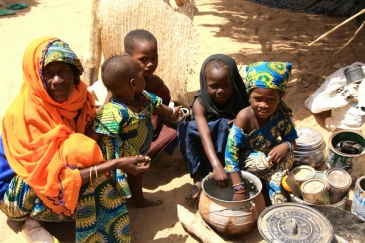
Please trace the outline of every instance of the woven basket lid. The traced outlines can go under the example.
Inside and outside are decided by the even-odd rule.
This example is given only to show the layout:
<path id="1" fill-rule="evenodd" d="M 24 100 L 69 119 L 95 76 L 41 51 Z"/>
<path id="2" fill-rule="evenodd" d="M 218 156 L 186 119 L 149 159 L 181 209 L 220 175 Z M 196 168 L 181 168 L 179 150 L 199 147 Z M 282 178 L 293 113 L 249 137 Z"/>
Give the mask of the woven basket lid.
<path id="1" fill-rule="evenodd" d="M 265 209 L 260 215 L 257 222 L 259 231 L 262 236 L 266 241 L 274 243 L 288 242 L 295 243 L 309 242 L 312 243 L 322 243 L 331 242 L 333 238 L 333 227 L 327 218 L 317 210 L 309 206 L 293 203 L 282 203 L 273 205 Z"/>

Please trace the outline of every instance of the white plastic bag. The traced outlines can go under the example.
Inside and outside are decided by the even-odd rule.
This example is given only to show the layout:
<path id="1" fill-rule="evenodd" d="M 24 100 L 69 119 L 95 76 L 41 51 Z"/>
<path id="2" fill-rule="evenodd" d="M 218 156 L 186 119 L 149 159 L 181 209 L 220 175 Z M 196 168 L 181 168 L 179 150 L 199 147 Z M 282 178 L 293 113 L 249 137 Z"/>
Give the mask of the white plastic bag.
<path id="1" fill-rule="evenodd" d="M 351 100 L 346 99 L 346 97 L 340 94 L 341 93 L 336 91 L 342 88 L 346 85 L 346 78 L 344 72 L 345 68 L 351 68 L 355 67 L 359 65 L 364 65 L 364 63 L 359 62 L 355 62 L 349 66 L 341 68 L 326 78 L 326 79 L 318 89 L 309 97 L 305 100 L 305 105 L 311 112 L 316 114 L 324 111 L 333 109 L 343 107 L 349 104 Z"/>
<path id="2" fill-rule="evenodd" d="M 328 130 L 333 131 L 338 128 L 343 129 L 348 129 L 352 130 L 361 131 L 361 127 L 365 120 L 365 117 L 360 115 L 356 102 L 352 102 L 347 105 L 343 107 L 331 109 L 331 117 L 325 119 L 325 126 Z"/>

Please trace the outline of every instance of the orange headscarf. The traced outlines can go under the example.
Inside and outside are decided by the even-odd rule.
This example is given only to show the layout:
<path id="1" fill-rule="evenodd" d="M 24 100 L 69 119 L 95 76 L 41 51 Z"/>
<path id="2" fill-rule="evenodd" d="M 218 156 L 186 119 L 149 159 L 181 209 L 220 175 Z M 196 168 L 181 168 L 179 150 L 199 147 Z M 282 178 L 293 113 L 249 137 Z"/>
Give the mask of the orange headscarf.
<path id="1" fill-rule="evenodd" d="M 36 39 L 30 43 L 25 52 L 23 59 L 23 82 L 19 93 L 6 112 L 2 122 L 2 133 L 5 152 L 10 166 L 35 192 L 45 205 L 58 214 L 71 215 L 75 210 L 82 181 L 78 168 L 87 168 L 103 161 L 102 154 L 96 142 L 83 134 L 91 125 L 95 115 L 94 99 L 87 89 L 87 85 L 82 81 L 74 87 L 67 101 L 59 104 L 49 96 L 42 83 L 40 71 L 42 70 L 41 61 L 43 61 L 42 51 L 46 48 L 47 44 L 58 38 L 44 37 Z"/>

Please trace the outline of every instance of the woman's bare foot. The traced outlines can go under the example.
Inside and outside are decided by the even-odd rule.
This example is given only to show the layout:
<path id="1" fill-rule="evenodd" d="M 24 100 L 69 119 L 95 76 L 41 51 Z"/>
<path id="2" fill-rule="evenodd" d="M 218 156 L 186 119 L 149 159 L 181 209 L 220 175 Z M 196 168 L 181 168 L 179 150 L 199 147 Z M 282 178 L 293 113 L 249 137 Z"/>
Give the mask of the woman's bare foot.
<path id="1" fill-rule="evenodd" d="M 29 243 L 38 242 L 44 242 L 51 243 L 55 242 L 54 237 L 45 229 L 44 229 L 38 221 L 30 218 L 25 221 L 21 232 L 23 236 Z"/>
<path id="2" fill-rule="evenodd" d="M 156 206 L 163 204 L 163 200 L 151 201 L 145 198 L 143 198 L 145 199 L 140 202 L 135 201 L 135 206 L 138 208 L 143 208 L 147 207 Z"/>
<path id="3" fill-rule="evenodd" d="M 185 196 L 185 200 L 194 200 L 198 198 L 202 190 L 202 181 L 197 181 L 192 187 L 189 193 Z"/>

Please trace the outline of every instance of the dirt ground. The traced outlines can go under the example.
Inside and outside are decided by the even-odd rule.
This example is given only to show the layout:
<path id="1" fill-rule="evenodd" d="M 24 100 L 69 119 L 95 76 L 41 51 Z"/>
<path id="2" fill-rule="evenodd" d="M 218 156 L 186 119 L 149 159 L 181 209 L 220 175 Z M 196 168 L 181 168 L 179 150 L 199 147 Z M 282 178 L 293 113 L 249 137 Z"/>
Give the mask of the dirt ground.
<path id="1" fill-rule="evenodd" d="M 326 142 L 330 134 L 324 126 L 324 118 L 329 116 L 329 111 L 315 115 L 305 108 L 304 100 L 319 87 L 326 77 L 336 71 L 335 64 L 349 65 L 355 62 L 365 62 L 365 30 L 360 31 L 357 37 L 339 53 L 334 55 L 354 34 L 358 27 L 352 21 L 313 45 L 308 44 L 346 19 L 313 14 L 291 12 L 290 10 L 271 8 L 242 0 L 196 0 L 196 5 L 194 21 L 199 33 L 199 45 L 195 75 L 188 84 L 188 91 L 190 100 L 199 88 L 198 76 L 201 64 L 210 54 L 223 53 L 232 56 L 240 66 L 249 64 L 256 61 L 287 61 L 293 64 L 292 77 L 289 83 L 284 100 L 293 110 L 295 127 L 311 127 L 320 131 Z M 82 55 L 88 51 L 91 20 L 91 0 L 85 0 L 61 2 L 54 0 L 22 0 L 30 6 L 19 11 L 14 15 L 0 16 L 0 41 L 1 45 L 0 76 L 3 86 L 0 97 L 0 119 L 2 117 L 10 103 L 18 92 L 22 79 L 22 56 L 27 45 L 34 38 L 47 35 L 56 36 L 66 41 L 78 55 Z M 165 204 L 152 208 L 138 209 L 129 204 L 131 225 L 132 243 L 152 242 L 160 243 L 181 242 L 201 242 L 196 237 L 186 232 L 177 217 L 177 203 L 199 216 L 195 203 L 185 201 L 184 197 L 190 189 L 192 181 L 177 149 L 172 156 L 162 153 L 159 160 L 144 177 L 144 190 L 147 198 L 163 199 Z M 17 233 L 22 223 L 7 221 L 5 215 L 0 213 L 1 242 L 20 242 Z M 51 232 L 62 242 L 74 242 L 73 223 L 48 224 Z M 256 226 L 249 233 L 236 237 L 224 237 L 225 241 L 238 242 L 265 242 L 259 233 Z M 318 82 L 312 82 L 308 87 L 300 83 L 305 75 L 309 75 L 313 78 L 318 76 Z M 5 0 L 6 5 L 17 2 L 13 0 Z"/>

